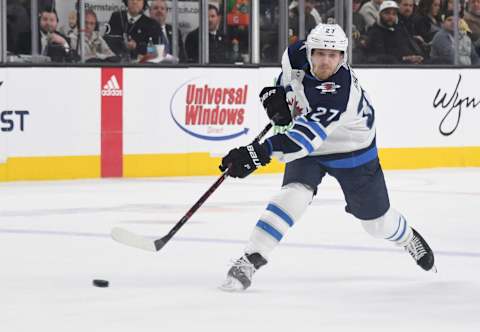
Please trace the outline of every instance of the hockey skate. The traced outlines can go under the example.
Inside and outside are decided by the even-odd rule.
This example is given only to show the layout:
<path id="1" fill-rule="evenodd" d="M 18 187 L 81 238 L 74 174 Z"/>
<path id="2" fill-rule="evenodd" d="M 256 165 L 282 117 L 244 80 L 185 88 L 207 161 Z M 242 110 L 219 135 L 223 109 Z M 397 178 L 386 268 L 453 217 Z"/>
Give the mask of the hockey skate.
<path id="1" fill-rule="evenodd" d="M 243 291 L 250 287 L 253 275 L 259 268 L 268 262 L 258 253 L 253 253 L 251 254 L 246 254 L 235 261 L 234 262 L 232 267 L 228 271 L 226 280 L 219 288 L 222 290 L 232 292 L 239 291 Z"/>
<path id="2" fill-rule="evenodd" d="M 412 228 L 413 234 L 412 238 L 404 248 L 412 257 L 420 267 L 426 271 L 430 271 L 431 270 L 436 273 L 437 270 L 434 264 L 434 256 L 433 252 L 426 242 L 422 237 L 416 230 Z"/>

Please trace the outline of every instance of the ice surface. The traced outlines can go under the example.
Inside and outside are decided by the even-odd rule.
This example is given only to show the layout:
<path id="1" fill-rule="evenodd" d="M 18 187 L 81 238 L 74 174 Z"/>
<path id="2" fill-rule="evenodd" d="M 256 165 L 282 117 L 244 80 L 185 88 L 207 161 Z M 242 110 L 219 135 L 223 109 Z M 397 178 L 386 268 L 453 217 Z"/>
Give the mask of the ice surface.
<path id="1" fill-rule="evenodd" d="M 437 274 L 422 271 L 406 253 L 384 241 L 371 238 L 354 219 L 345 213 L 342 193 L 333 179 L 325 179 L 316 198 L 300 222 L 290 231 L 265 267 L 256 274 L 252 288 L 241 294 L 222 292 L 216 288 L 223 281 L 231 259 L 239 257 L 252 228 L 269 199 L 278 190 L 281 175 L 252 176 L 244 180 L 228 179 L 168 244 L 157 254 L 123 246 L 109 239 L 110 228 L 118 226 L 152 237 L 163 236 L 214 181 L 215 177 L 0 183 L 0 331 L 129 331 L 289 331 L 480 331 L 480 223 L 480 169 L 437 169 L 433 170 L 386 172 L 392 205 L 406 215 L 408 221 L 427 239 L 436 253 Z M 109 279 L 110 287 L 105 289 L 92 287 L 92 279 Z"/>

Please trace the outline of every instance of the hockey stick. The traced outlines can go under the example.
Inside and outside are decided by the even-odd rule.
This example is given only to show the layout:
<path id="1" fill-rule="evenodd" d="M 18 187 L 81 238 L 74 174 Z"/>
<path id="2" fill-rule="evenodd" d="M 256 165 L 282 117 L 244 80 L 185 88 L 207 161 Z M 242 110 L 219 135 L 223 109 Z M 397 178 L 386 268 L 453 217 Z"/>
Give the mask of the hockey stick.
<path id="1" fill-rule="evenodd" d="M 221 175 L 187 212 L 174 226 L 168 233 L 168 234 L 160 238 L 153 240 L 145 236 L 139 235 L 119 227 L 114 227 L 111 231 L 111 237 L 118 242 L 133 247 L 155 252 L 163 248 L 165 245 L 180 229 L 203 204 L 224 181 L 228 176 L 228 169 L 221 174 Z M 272 127 L 272 123 L 268 123 L 265 127 L 257 136 L 254 141 L 258 141 L 263 138 Z"/>

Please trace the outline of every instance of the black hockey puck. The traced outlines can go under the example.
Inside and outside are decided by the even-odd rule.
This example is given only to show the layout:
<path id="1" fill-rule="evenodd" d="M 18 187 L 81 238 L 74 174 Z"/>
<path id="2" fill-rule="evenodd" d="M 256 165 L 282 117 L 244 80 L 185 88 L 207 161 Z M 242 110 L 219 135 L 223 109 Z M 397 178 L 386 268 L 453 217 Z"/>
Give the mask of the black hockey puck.
<path id="1" fill-rule="evenodd" d="M 97 287 L 103 287 L 101 288 L 107 287 L 109 286 L 109 282 L 107 280 L 95 279 L 93 281 L 93 285 Z"/>

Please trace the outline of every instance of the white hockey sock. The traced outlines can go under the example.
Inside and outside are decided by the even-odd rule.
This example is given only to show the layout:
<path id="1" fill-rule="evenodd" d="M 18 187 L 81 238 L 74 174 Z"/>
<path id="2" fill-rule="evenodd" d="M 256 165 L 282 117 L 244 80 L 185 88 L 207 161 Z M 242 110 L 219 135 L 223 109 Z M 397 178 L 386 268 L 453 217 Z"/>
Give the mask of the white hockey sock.
<path id="1" fill-rule="evenodd" d="M 313 196 L 313 190 L 303 184 L 297 183 L 291 183 L 281 188 L 280 192 L 272 199 L 258 221 L 252 233 L 249 241 L 245 249 L 246 254 L 258 252 L 267 260 L 270 253 L 275 248 L 286 233 L 302 215 L 312 200 Z"/>
<path id="2" fill-rule="evenodd" d="M 380 238 L 388 240 L 395 243 L 400 246 L 404 246 L 411 240 L 413 233 L 404 216 L 392 208 L 390 208 L 382 217 L 371 220 L 362 220 L 362 226 L 369 234 L 376 238 Z"/>

